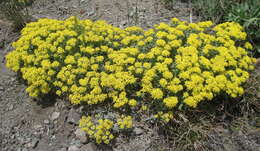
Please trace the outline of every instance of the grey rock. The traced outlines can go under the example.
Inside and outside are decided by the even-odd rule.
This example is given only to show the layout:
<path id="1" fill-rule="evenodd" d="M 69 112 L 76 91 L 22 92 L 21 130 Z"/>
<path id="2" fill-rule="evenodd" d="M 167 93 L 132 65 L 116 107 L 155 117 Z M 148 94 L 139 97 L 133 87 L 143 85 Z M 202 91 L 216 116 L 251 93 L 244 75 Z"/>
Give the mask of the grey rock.
<path id="1" fill-rule="evenodd" d="M 60 112 L 53 112 L 50 118 L 53 122 L 55 120 L 58 119 L 59 115 L 60 117 Z"/>
<path id="2" fill-rule="evenodd" d="M 80 149 L 75 145 L 73 145 L 69 147 L 68 150 L 69 151 L 80 151 Z"/>
<path id="3" fill-rule="evenodd" d="M 35 124 L 34 129 L 42 129 L 44 127 L 41 125 L 36 125 Z"/>
<path id="4" fill-rule="evenodd" d="M 11 137 L 11 139 L 15 139 L 15 135 L 11 135 L 10 139 Z"/>
<path id="5" fill-rule="evenodd" d="M 4 87 L 0 86 L 0 91 L 4 91 Z"/>
<path id="6" fill-rule="evenodd" d="M 87 142 L 87 138 L 85 132 L 82 130 L 78 128 L 75 132 L 76 138 L 78 138 L 79 139 L 81 143 L 86 143 Z"/>
<path id="7" fill-rule="evenodd" d="M 67 151 L 67 148 L 60 148 L 62 149 L 58 150 L 59 151 Z"/>
<path id="8" fill-rule="evenodd" d="M 33 139 L 32 141 L 25 145 L 29 148 L 36 148 L 38 144 L 39 140 L 37 139 Z"/>
<path id="9" fill-rule="evenodd" d="M 49 124 L 50 122 L 50 121 L 46 119 L 45 121 L 44 119 L 44 124 Z"/>
<path id="10" fill-rule="evenodd" d="M 140 135 L 144 132 L 143 129 L 139 128 L 134 128 L 134 130 L 133 130 L 136 135 Z"/>
<path id="11" fill-rule="evenodd" d="M 27 151 L 29 150 L 25 148 L 24 147 L 22 151 Z"/>
<path id="12" fill-rule="evenodd" d="M 39 140 L 37 139 L 33 139 L 32 143 L 31 141 L 32 147 L 32 148 L 36 148 L 39 142 Z"/>
<path id="13" fill-rule="evenodd" d="M 22 149 L 20 147 L 16 150 L 18 151 L 22 151 Z"/>
<path id="14" fill-rule="evenodd" d="M 73 109 L 71 109 L 68 114 L 67 122 L 71 124 L 78 124 L 80 119 L 80 114 L 79 114 Z"/>
<path id="15" fill-rule="evenodd" d="M 15 105 L 11 104 L 8 109 L 9 111 L 13 110 L 14 106 Z"/>
<path id="16" fill-rule="evenodd" d="M 260 92 L 257 93 L 257 98 L 260 98 Z"/>
<path id="17" fill-rule="evenodd" d="M 95 144 L 91 142 L 92 143 L 89 143 L 81 147 L 81 151 L 97 151 L 97 146 Z"/>
<path id="18" fill-rule="evenodd" d="M 81 145 L 81 144 L 80 140 L 79 140 L 75 138 L 73 138 L 70 143 L 71 146 L 74 145 L 78 147 L 82 146 Z"/>

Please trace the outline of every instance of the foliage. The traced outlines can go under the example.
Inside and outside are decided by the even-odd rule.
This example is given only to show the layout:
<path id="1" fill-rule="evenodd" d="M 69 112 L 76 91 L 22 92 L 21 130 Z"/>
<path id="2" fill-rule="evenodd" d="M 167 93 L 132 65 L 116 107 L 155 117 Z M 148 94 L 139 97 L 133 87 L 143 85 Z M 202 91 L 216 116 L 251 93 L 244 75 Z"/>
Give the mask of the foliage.
<path id="1" fill-rule="evenodd" d="M 139 27 L 134 26 L 121 29 L 110 25 L 103 21 L 78 20 L 75 16 L 63 21 L 48 19 L 43 19 L 26 25 L 19 40 L 13 43 L 15 50 L 6 55 L 7 67 L 21 74 L 28 84 L 27 92 L 33 97 L 40 97 L 50 93 L 55 93 L 61 97 L 69 99 L 72 104 L 78 104 L 87 106 L 89 111 L 81 120 L 80 125 L 92 139 L 96 139 L 97 143 L 109 143 L 113 137 L 111 133 L 116 125 L 121 129 L 129 129 L 133 126 L 133 122 L 138 114 L 147 114 L 160 121 L 166 123 L 173 119 L 175 110 L 191 107 L 195 109 L 200 102 L 211 100 L 220 95 L 226 94 L 234 98 L 244 94 L 243 84 L 249 77 L 248 71 L 254 68 L 255 59 L 250 57 L 248 51 L 252 49 L 252 45 L 246 41 L 246 34 L 238 23 L 231 22 L 215 25 L 209 21 L 189 24 L 173 18 L 170 24 L 161 23 L 146 31 Z M 106 110 L 95 115 L 91 115 L 91 108 L 97 109 L 98 105 Z M 106 116 L 113 112 L 114 116 Z M 99 116 L 98 121 L 93 116 Z"/>
<path id="2" fill-rule="evenodd" d="M 215 22 L 216 23 L 221 23 L 229 21 L 234 22 L 236 22 L 240 24 L 244 27 L 246 32 L 248 33 L 248 37 L 251 43 L 253 44 L 254 48 L 258 48 L 258 52 L 260 53 L 260 45 L 256 44 L 260 42 L 260 10 L 259 5 L 260 7 L 260 1 L 258 0 L 204 0 L 193 0 L 193 7 L 198 15 L 202 17 L 203 20 L 211 20 Z"/>
<path id="3" fill-rule="evenodd" d="M 226 21 L 232 21 L 240 23 L 245 29 L 251 41 L 255 46 L 256 47 L 259 47 L 258 50 L 259 54 L 260 53 L 260 44 L 257 46 L 257 42 L 258 44 L 260 41 L 260 1 L 256 0 L 248 0 L 243 3 L 239 3 L 232 5 L 230 10 L 229 11 L 229 12 L 225 18 Z"/>
<path id="4" fill-rule="evenodd" d="M 12 22 L 13 24 L 13 29 L 17 31 L 21 30 L 25 25 L 28 20 L 29 20 L 29 16 L 27 11 L 25 8 L 33 2 L 32 0 L 3 0 L 0 2 L 0 6 L 1 12 L 5 19 L 6 19 Z"/>

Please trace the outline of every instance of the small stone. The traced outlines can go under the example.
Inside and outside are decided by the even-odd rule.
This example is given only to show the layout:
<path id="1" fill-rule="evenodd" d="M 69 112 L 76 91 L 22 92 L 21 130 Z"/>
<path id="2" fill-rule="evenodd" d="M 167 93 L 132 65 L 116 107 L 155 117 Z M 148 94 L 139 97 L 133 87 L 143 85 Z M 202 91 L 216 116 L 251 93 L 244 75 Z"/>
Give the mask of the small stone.
<path id="1" fill-rule="evenodd" d="M 69 147 L 68 150 L 69 151 L 80 151 L 80 149 L 75 145 L 73 145 Z"/>
<path id="2" fill-rule="evenodd" d="M 27 151 L 29 150 L 25 148 L 24 147 L 22 151 Z"/>
<path id="3" fill-rule="evenodd" d="M 80 114 L 79 114 L 73 109 L 71 109 L 68 114 L 67 122 L 71 124 L 78 124 L 80 119 Z"/>
<path id="4" fill-rule="evenodd" d="M 61 148 L 61 149 L 57 151 L 67 151 L 67 149 L 65 148 Z"/>
<path id="5" fill-rule="evenodd" d="M 42 127 L 42 125 L 36 125 L 35 124 L 34 129 L 41 129 Z"/>
<path id="6" fill-rule="evenodd" d="M 140 128 L 134 128 L 134 130 L 133 130 L 136 135 L 141 135 L 144 131 Z"/>
<path id="7" fill-rule="evenodd" d="M 57 151 L 67 151 L 67 149 L 65 148 L 61 148 L 61 149 Z"/>
<path id="8" fill-rule="evenodd" d="M 15 105 L 11 104 L 8 109 L 9 111 L 13 110 L 14 106 Z"/>
<path id="9" fill-rule="evenodd" d="M 58 112 L 53 112 L 50 118 L 52 121 L 56 120 L 56 118 L 57 120 L 60 115 L 60 113 Z"/>
<path id="10" fill-rule="evenodd" d="M 39 142 L 39 140 L 37 139 L 33 139 L 32 143 L 31 141 L 31 146 L 32 148 L 36 148 Z"/>
<path id="11" fill-rule="evenodd" d="M 22 151 L 22 149 L 20 147 L 16 150 L 18 151 Z"/>
<path id="12" fill-rule="evenodd" d="M 11 137 L 11 139 L 15 139 L 15 135 L 11 135 L 10 139 Z"/>
<path id="13" fill-rule="evenodd" d="M 4 87 L 0 86 L 0 91 L 4 91 Z"/>
<path id="14" fill-rule="evenodd" d="M 29 143 L 25 145 L 29 148 L 36 148 L 38 144 L 39 140 L 38 139 L 34 139 Z"/>
<path id="15" fill-rule="evenodd" d="M 260 66 L 260 58 L 257 58 L 256 61 L 256 66 Z"/>
<path id="16" fill-rule="evenodd" d="M 45 121 L 44 119 L 44 124 L 49 124 L 50 122 L 50 121 L 46 119 Z"/>
<path id="17" fill-rule="evenodd" d="M 257 93 L 257 98 L 260 98 L 260 92 Z"/>
<path id="18" fill-rule="evenodd" d="M 95 144 L 91 142 L 92 143 L 89 143 L 81 147 L 81 151 L 97 151 L 97 146 Z"/>
<path id="19" fill-rule="evenodd" d="M 79 129 L 78 128 L 75 132 L 76 138 L 78 138 L 79 139 L 81 143 L 86 143 L 87 142 L 87 138 L 85 132 L 83 130 Z"/>

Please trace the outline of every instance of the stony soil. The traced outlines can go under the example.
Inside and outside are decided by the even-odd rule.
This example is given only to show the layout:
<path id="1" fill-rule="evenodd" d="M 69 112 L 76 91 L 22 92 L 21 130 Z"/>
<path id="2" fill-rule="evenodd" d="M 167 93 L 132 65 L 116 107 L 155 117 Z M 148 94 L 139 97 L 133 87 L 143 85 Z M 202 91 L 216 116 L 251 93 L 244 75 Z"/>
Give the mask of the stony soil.
<path id="1" fill-rule="evenodd" d="M 176 146 L 172 143 L 168 144 L 168 141 L 165 141 L 166 137 L 161 136 L 157 127 L 150 127 L 144 124 L 139 125 L 130 136 L 123 135 L 118 137 L 112 145 L 108 146 L 96 145 L 89 140 L 78 128 L 78 121 L 81 115 L 81 108 L 76 106 L 72 106 L 66 101 L 49 97 L 39 100 L 34 100 L 29 97 L 25 91 L 26 86 L 21 80 L 17 79 L 17 75 L 6 68 L 4 57 L 8 52 L 12 50 L 11 43 L 19 38 L 19 34 L 11 31 L 10 24 L 0 19 L 0 40 L 3 44 L 0 48 L 0 121 L 0 129 L 1 151 L 88 151 L 105 150 L 126 151 L 175 150 Z M 175 17 L 189 21 L 189 9 L 187 3 L 178 2 L 169 9 L 164 6 L 159 0 L 58 0 L 37 0 L 28 10 L 31 16 L 35 19 L 47 17 L 57 19 L 64 19 L 72 15 L 76 15 L 82 19 L 90 19 L 94 20 L 101 19 L 105 20 L 111 24 L 122 28 L 131 25 L 137 25 L 147 29 L 158 22 L 167 22 L 170 18 Z M 229 129 L 216 126 L 215 131 L 211 131 L 208 135 L 211 139 L 206 146 L 212 150 L 225 150 L 229 151 L 244 150 L 260 151 L 260 133 L 259 129 L 252 128 L 245 132 L 231 133 Z M 196 149 L 202 150 L 199 143 Z M 199 20 L 193 16 L 193 21 Z M 186 144 L 189 145 L 197 145 L 195 144 Z M 260 69 L 259 70 L 255 73 L 259 73 Z"/>

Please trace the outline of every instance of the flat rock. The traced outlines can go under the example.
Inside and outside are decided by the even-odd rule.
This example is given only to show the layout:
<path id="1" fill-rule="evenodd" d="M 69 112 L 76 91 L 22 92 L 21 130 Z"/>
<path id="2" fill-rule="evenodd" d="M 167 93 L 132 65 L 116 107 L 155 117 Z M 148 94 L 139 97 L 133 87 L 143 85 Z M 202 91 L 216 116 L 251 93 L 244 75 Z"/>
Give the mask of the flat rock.
<path id="1" fill-rule="evenodd" d="M 0 86 L 0 91 L 4 91 L 4 87 Z"/>
<path id="2" fill-rule="evenodd" d="M 44 122 L 44 124 L 49 124 L 51 122 L 49 120 L 45 119 Z"/>
<path id="3" fill-rule="evenodd" d="M 79 114 L 73 109 L 71 109 L 68 114 L 67 122 L 71 124 L 78 124 L 80 119 L 80 114 Z"/>
<path id="4" fill-rule="evenodd" d="M 81 147 L 81 151 L 97 151 L 97 146 L 95 144 L 91 142 L 92 143 L 89 143 Z"/>
<path id="5" fill-rule="evenodd" d="M 37 139 L 33 139 L 32 141 L 25 145 L 28 147 L 31 148 L 36 148 L 38 144 L 39 140 Z"/>
<path id="6" fill-rule="evenodd" d="M 134 128 L 134 130 L 133 130 L 136 135 L 140 135 L 143 134 L 144 130 L 143 132 L 143 129 L 139 128 Z"/>
<path id="7" fill-rule="evenodd" d="M 257 98 L 260 98 L 260 92 L 257 93 Z"/>
<path id="8" fill-rule="evenodd" d="M 59 115 L 60 117 L 60 112 L 53 112 L 50 118 L 53 122 L 55 120 L 58 119 Z"/>
<path id="9" fill-rule="evenodd" d="M 82 130 L 78 128 L 75 132 L 76 138 L 78 138 L 79 139 L 81 143 L 86 143 L 87 142 L 87 138 L 85 132 Z"/>
<path id="10" fill-rule="evenodd" d="M 75 145 L 73 145 L 69 147 L 68 150 L 69 151 L 80 151 L 80 149 Z"/>

